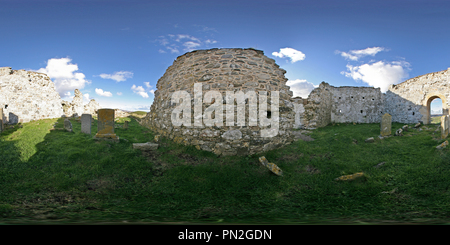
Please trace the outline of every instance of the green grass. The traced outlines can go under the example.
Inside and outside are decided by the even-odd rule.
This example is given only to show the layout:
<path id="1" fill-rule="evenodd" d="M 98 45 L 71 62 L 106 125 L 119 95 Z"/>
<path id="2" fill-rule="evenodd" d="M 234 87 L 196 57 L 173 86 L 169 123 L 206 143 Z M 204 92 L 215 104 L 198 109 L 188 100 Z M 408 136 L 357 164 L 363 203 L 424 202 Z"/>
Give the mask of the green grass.
<path id="1" fill-rule="evenodd" d="M 441 122 L 441 116 L 432 116 L 431 119 L 431 124 L 440 124 Z"/>
<path id="2" fill-rule="evenodd" d="M 315 141 L 297 141 L 283 148 L 256 155 L 243 157 L 218 157 L 209 152 L 200 151 L 191 146 L 180 146 L 164 138 L 159 142 L 160 146 L 156 153 L 145 153 L 132 149 L 132 144 L 152 141 L 155 135 L 149 130 L 140 126 L 134 118 L 123 118 L 118 120 L 115 132 L 121 138 L 119 143 L 93 140 L 97 126 L 95 121 L 91 135 L 80 134 L 81 124 L 72 119 L 74 133 L 50 129 L 55 122 L 62 128 L 63 119 L 42 120 L 24 124 L 22 128 L 9 129 L 1 134 L 0 147 L 0 220 L 5 223 L 22 222 L 117 222 L 125 220 L 139 222 L 239 223 L 271 223 L 282 224 L 348 222 L 448 222 L 450 215 L 450 195 L 449 188 L 450 158 L 449 149 L 438 150 L 434 147 L 444 141 L 438 138 L 441 132 L 435 132 L 437 125 L 424 125 L 421 131 L 411 128 L 400 137 L 378 138 L 380 132 L 379 124 L 336 124 L 311 131 L 310 135 Z M 259 163 L 258 157 L 263 155 L 282 169 L 285 176 L 278 177 Z M 364 176 L 352 181 L 336 181 L 335 177 L 364 171 Z M 375 143 L 364 143 L 367 137 L 375 137 Z M 129 129 L 121 128 L 125 120 L 129 121 Z M 393 123 L 393 132 L 403 124 Z M 381 162 L 385 162 L 381 167 L 374 167 Z"/>

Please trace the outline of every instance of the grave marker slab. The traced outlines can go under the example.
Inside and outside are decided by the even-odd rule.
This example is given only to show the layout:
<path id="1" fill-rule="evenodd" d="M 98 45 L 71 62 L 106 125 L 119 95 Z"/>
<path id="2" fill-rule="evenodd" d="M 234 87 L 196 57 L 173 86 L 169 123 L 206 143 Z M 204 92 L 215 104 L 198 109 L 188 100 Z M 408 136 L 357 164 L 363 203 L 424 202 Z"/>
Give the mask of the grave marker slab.
<path id="1" fill-rule="evenodd" d="M 81 132 L 87 134 L 91 135 L 91 125 L 92 115 L 90 114 L 82 114 L 81 119 Z"/>
<path id="2" fill-rule="evenodd" d="M 391 134 L 392 116 L 390 114 L 386 113 L 382 116 L 381 124 L 381 128 L 380 132 L 381 136 L 386 136 L 391 135 Z"/>
<path id="3" fill-rule="evenodd" d="M 3 114 L 3 110 L 4 109 L 0 108 L 0 131 L 1 133 L 4 129 L 4 125 Z"/>
<path id="4" fill-rule="evenodd" d="M 439 121 L 441 121 L 440 125 L 441 133 L 441 138 L 444 139 L 448 136 L 448 123 L 445 122 L 447 121 L 447 117 L 445 116 L 441 116 L 441 120 Z M 446 129 L 446 124 L 447 124 L 447 128 Z"/>
<path id="5" fill-rule="evenodd" d="M 98 129 L 97 133 L 94 137 L 94 139 L 100 139 L 111 140 L 117 142 L 119 142 L 119 138 L 114 132 L 114 124 L 115 126 L 114 118 L 114 114 L 115 110 L 113 109 L 99 109 L 98 112 Z"/>

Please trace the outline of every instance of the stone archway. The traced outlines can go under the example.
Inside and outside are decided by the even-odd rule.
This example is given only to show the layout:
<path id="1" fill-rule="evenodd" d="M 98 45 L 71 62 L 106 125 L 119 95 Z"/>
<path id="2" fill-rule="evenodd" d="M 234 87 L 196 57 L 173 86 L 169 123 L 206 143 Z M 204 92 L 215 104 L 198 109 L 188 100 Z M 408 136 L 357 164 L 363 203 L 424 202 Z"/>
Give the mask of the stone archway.
<path id="1" fill-rule="evenodd" d="M 442 94 L 438 93 L 432 93 L 427 95 L 425 100 L 424 101 L 423 105 L 426 110 L 426 112 L 421 114 L 424 116 L 423 121 L 424 124 L 430 124 L 431 122 L 431 110 L 430 106 L 432 101 L 437 98 L 441 99 L 442 103 L 442 109 L 443 115 L 449 115 L 449 109 L 448 109 L 446 97 Z"/>

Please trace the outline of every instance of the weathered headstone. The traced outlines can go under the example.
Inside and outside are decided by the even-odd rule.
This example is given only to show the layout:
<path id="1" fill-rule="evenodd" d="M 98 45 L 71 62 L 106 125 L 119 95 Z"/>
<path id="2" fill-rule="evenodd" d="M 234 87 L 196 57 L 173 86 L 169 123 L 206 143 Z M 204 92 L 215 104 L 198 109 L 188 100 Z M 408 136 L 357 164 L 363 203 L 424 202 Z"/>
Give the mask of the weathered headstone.
<path id="1" fill-rule="evenodd" d="M 92 115 L 90 114 L 82 114 L 81 119 L 81 132 L 87 134 L 91 135 L 91 123 Z"/>
<path id="2" fill-rule="evenodd" d="M 128 129 L 128 121 L 125 121 L 124 124 L 123 129 Z"/>
<path id="3" fill-rule="evenodd" d="M 381 125 L 381 133 L 380 131 L 381 136 L 386 136 L 391 135 L 391 134 L 392 116 L 390 114 L 386 113 L 382 116 Z"/>
<path id="4" fill-rule="evenodd" d="M 4 129 L 3 113 L 3 110 L 4 109 L 0 108 L 0 131 L 1 133 Z"/>
<path id="5" fill-rule="evenodd" d="M 69 132 L 73 132 L 72 127 L 72 125 L 68 118 L 65 118 L 64 123 L 64 129 Z"/>
<path id="6" fill-rule="evenodd" d="M 448 136 L 449 131 L 448 124 L 448 116 L 442 116 L 441 119 L 441 123 L 440 127 L 441 131 L 441 138 L 444 139 Z"/>
<path id="7" fill-rule="evenodd" d="M 113 109 L 99 109 L 98 112 L 98 129 L 97 133 L 94 137 L 94 139 L 100 139 L 111 140 L 117 142 L 119 141 L 119 137 L 114 133 L 114 114 L 115 110 Z"/>

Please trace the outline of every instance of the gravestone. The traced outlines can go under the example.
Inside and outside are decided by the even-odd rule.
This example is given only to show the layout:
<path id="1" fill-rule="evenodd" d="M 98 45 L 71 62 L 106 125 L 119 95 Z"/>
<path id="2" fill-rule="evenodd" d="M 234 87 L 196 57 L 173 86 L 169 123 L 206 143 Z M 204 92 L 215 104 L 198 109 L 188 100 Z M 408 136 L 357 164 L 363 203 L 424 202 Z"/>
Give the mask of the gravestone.
<path id="1" fill-rule="evenodd" d="M 108 140 L 116 142 L 119 142 L 119 138 L 114 132 L 114 123 L 115 125 L 114 119 L 115 115 L 114 114 L 115 110 L 113 109 L 99 109 L 98 112 L 98 129 L 97 133 L 94 137 L 94 139 L 101 139 Z"/>
<path id="2" fill-rule="evenodd" d="M 382 116 L 381 125 L 381 133 L 380 131 L 381 136 L 386 136 L 391 135 L 391 131 L 392 117 L 390 114 L 386 113 Z"/>
<path id="3" fill-rule="evenodd" d="M 448 115 L 445 115 L 441 117 L 441 127 L 440 125 L 441 131 L 441 138 L 443 139 L 447 138 L 447 137 L 449 133 L 449 120 L 448 122 L 449 118 Z"/>
<path id="4" fill-rule="evenodd" d="M 1 133 L 4 129 L 3 113 L 3 110 L 4 109 L 0 108 L 0 131 Z"/>
<path id="5" fill-rule="evenodd" d="M 90 114 L 82 114 L 81 119 L 81 132 L 87 134 L 91 135 L 91 125 L 92 115 Z"/>
<path id="6" fill-rule="evenodd" d="M 65 118 L 64 123 L 64 129 L 69 132 L 73 132 L 72 127 L 72 125 L 68 118 Z"/>
<path id="7" fill-rule="evenodd" d="M 123 128 L 126 129 L 128 129 L 128 121 L 125 121 L 124 124 Z"/>

